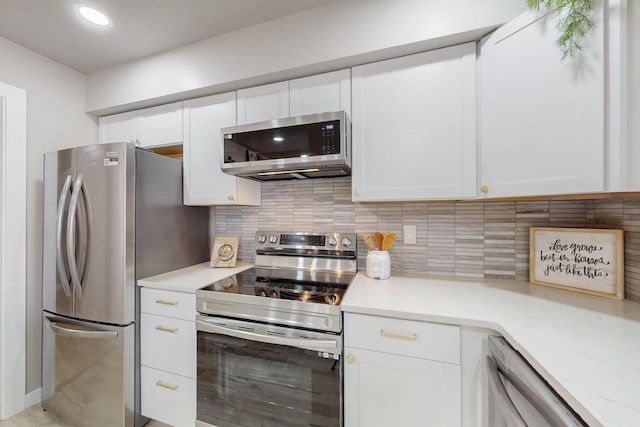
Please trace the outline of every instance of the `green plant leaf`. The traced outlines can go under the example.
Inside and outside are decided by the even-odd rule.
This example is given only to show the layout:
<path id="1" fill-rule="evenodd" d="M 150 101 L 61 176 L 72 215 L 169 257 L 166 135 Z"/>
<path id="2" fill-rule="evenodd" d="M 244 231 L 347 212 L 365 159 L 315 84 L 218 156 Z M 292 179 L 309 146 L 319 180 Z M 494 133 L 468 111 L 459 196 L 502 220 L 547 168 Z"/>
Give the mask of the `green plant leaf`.
<path id="1" fill-rule="evenodd" d="M 541 9 L 548 11 L 556 12 L 559 16 L 558 23 L 558 29 L 560 33 L 556 41 L 557 46 L 563 51 L 563 59 L 575 56 L 582 47 L 580 40 L 594 27 L 594 22 L 591 16 L 593 9 L 594 0 L 526 0 L 527 5 L 530 10 L 538 11 Z"/>

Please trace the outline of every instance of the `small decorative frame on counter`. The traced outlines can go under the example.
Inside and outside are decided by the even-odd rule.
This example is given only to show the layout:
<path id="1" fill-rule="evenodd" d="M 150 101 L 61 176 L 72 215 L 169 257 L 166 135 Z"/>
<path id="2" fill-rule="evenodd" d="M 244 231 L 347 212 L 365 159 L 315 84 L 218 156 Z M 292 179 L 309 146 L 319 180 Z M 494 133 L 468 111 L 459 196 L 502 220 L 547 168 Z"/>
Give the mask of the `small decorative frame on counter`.
<path id="1" fill-rule="evenodd" d="M 236 267 L 236 260 L 238 251 L 239 237 L 216 237 L 211 255 L 210 266 L 213 267 Z"/>
<path id="2" fill-rule="evenodd" d="M 537 284 L 620 300 L 624 298 L 624 258 L 623 229 L 563 228 L 530 227 L 530 282 Z"/>

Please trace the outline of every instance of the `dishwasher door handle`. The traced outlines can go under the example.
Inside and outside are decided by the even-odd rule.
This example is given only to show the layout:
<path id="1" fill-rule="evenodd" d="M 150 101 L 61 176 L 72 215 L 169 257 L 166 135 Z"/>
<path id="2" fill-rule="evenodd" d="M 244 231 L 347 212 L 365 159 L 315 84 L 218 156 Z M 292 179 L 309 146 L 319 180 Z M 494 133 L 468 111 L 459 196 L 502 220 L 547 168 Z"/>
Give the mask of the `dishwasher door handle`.
<path id="1" fill-rule="evenodd" d="M 507 419 L 509 426 L 522 427 L 527 427 L 526 423 L 518 411 L 510 397 L 500 377 L 497 365 L 491 356 L 486 356 L 488 376 L 489 392 L 496 400 L 501 409 L 502 416 Z"/>

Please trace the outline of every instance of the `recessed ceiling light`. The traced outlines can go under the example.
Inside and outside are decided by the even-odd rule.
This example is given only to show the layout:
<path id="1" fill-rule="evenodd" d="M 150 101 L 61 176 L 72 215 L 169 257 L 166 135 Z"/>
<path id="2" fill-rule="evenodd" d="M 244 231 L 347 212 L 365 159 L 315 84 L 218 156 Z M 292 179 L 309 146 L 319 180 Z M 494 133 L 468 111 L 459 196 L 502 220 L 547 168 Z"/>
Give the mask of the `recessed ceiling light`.
<path id="1" fill-rule="evenodd" d="M 108 26 L 111 22 L 108 16 L 97 10 L 93 8 L 86 6 L 78 6 L 77 9 L 78 12 L 82 17 L 90 22 L 100 26 Z"/>

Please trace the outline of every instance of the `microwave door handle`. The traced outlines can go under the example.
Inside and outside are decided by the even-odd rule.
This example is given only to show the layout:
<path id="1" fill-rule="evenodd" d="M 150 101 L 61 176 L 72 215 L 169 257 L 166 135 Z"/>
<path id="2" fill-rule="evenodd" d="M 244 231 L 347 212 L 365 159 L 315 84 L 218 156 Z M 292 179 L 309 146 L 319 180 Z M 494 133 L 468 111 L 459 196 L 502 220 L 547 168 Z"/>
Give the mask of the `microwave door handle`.
<path id="1" fill-rule="evenodd" d="M 77 266 L 75 250 L 76 250 L 75 240 L 76 236 L 76 215 L 78 208 L 78 203 L 79 197 L 83 183 L 83 176 L 81 173 L 77 178 L 73 189 L 68 213 L 67 224 L 67 257 L 70 270 L 70 274 L 73 285 L 73 287 L 77 297 L 82 297 L 83 292 Z"/>
<path id="2" fill-rule="evenodd" d="M 502 416 L 507 419 L 507 425 L 518 427 L 527 427 L 526 423 L 518 411 L 510 397 L 500 378 L 498 368 L 492 357 L 487 356 L 487 361 L 488 381 L 490 394 L 496 398 L 497 402 L 500 407 Z"/>
<path id="3" fill-rule="evenodd" d="M 199 319 L 196 323 L 203 328 L 198 327 L 198 330 L 212 333 L 216 333 L 242 339 L 261 342 L 269 344 L 284 345 L 293 347 L 313 349 L 314 350 L 332 352 L 338 351 L 338 346 L 336 340 L 325 340 L 309 339 L 291 338 L 274 335 L 266 335 L 253 332 L 238 330 L 225 327 L 207 322 Z"/>
<path id="4" fill-rule="evenodd" d="M 70 281 L 65 269 L 68 268 L 64 265 L 62 249 L 63 224 L 64 220 L 64 209 L 66 205 L 68 195 L 70 190 L 72 179 L 71 175 L 67 175 L 58 199 L 56 237 L 56 261 L 58 273 L 64 293 L 67 297 L 71 296 Z"/>

